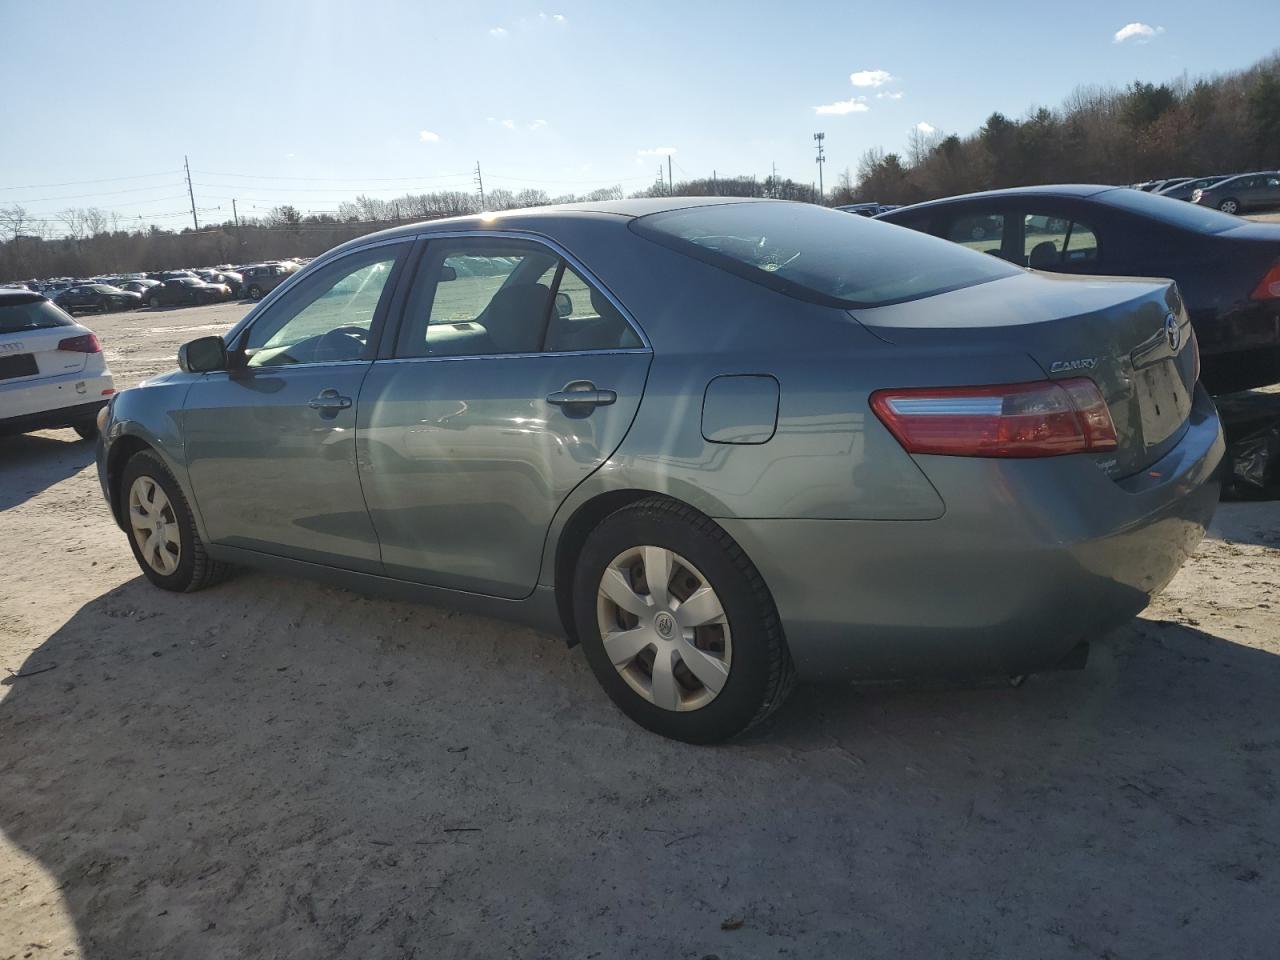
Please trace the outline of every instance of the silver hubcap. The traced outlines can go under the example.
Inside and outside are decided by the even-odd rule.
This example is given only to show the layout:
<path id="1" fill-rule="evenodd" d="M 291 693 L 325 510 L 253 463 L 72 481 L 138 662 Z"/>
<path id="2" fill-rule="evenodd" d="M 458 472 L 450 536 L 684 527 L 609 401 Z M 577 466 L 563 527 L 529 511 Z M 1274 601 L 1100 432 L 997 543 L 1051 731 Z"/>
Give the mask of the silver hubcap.
<path id="1" fill-rule="evenodd" d="M 1237 203 L 1228 200 L 1227 202 L 1223 203 L 1221 208 L 1223 212 L 1234 214 L 1237 209 Z"/>
<path id="2" fill-rule="evenodd" d="M 139 476 L 132 485 L 129 494 L 129 515 L 131 528 L 140 552 L 148 566 L 162 575 L 171 575 L 178 567 L 181 549 L 178 520 L 171 504 L 163 490 L 150 476 Z"/>
<path id="3" fill-rule="evenodd" d="M 600 583 L 597 603 L 598 623 L 606 655 L 630 687 L 646 700 L 668 711 L 691 711 L 705 706 L 717 696 L 728 679 L 732 650 L 730 629 L 723 607 L 710 583 L 691 563 L 672 551 L 656 546 L 637 546 L 618 554 L 605 570 Z"/>

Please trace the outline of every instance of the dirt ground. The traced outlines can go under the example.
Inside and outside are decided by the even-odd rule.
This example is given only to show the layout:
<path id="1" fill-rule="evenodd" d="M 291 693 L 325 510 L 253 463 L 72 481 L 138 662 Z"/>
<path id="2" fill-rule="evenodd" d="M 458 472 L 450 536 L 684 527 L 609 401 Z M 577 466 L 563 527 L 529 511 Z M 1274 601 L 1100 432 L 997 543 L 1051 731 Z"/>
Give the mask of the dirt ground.
<path id="1" fill-rule="evenodd" d="M 771 725 L 728 747 L 696 748 L 659 740 L 630 724 L 606 701 L 580 655 L 558 639 L 493 621 L 248 573 L 204 593 L 175 597 L 147 586 L 100 498 L 89 445 L 57 430 L 0 442 L 0 958 L 467 957 L 574 958 L 654 957 L 1245 958 L 1280 954 L 1280 504 L 1223 504 L 1211 538 L 1142 619 L 1098 641 L 1086 671 L 1032 677 L 1018 690 L 997 684 L 909 690 L 800 689 Z M 91 317 L 121 387 L 171 367 L 180 341 L 228 327 L 243 305 Z"/>

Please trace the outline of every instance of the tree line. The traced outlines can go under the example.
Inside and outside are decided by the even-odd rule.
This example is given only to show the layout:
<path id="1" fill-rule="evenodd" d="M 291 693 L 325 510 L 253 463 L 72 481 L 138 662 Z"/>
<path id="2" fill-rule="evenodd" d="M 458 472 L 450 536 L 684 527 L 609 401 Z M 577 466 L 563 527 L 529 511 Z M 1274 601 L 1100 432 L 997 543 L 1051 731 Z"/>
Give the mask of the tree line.
<path id="1" fill-rule="evenodd" d="M 1058 109 L 1035 107 L 1019 120 L 995 111 L 977 131 L 965 137 L 937 132 L 912 131 L 903 154 L 872 148 L 862 155 L 855 171 L 845 170 L 830 198 L 834 202 L 874 201 L 904 204 L 963 193 L 1014 186 L 1073 182 L 1127 184 L 1163 177 L 1223 174 L 1280 168 L 1280 54 L 1274 54 L 1247 69 L 1213 78 L 1156 84 L 1137 81 L 1124 88 L 1079 86 Z"/>
<path id="2" fill-rule="evenodd" d="M 854 171 L 847 168 L 824 198 L 811 185 L 777 177 L 738 176 L 692 179 L 672 184 L 660 180 L 631 197 L 711 195 L 772 198 L 836 204 L 864 201 L 911 203 L 942 196 L 1010 186 L 1062 182 L 1130 183 L 1162 176 L 1227 173 L 1280 167 L 1280 53 L 1243 70 L 1212 78 L 1156 84 L 1138 81 L 1124 88 L 1078 87 L 1058 109 L 1034 107 L 1020 120 L 993 112 L 979 130 L 967 136 L 913 130 L 902 153 L 868 149 Z M 0 208 L 0 280 L 91 275 L 316 255 L 339 243 L 399 223 L 557 203 L 621 199 L 625 192 L 616 185 L 583 195 L 553 196 L 542 190 L 490 190 L 483 197 L 462 190 L 409 194 L 390 200 L 362 196 L 340 203 L 335 214 L 304 214 L 291 205 L 278 206 L 263 217 L 174 230 L 154 226 L 136 230 L 123 229 L 114 215 L 96 208 L 67 208 L 53 221 L 32 217 L 19 204 Z"/>

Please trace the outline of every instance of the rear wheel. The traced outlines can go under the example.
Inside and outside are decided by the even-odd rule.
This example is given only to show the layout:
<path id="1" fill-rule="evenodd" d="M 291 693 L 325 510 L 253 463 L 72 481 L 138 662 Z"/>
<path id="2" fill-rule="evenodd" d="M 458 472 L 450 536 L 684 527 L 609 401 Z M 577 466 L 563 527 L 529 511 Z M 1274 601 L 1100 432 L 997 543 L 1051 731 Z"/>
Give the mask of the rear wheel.
<path id="1" fill-rule="evenodd" d="M 129 460 L 123 473 L 121 485 L 122 509 L 131 549 L 142 571 L 152 583 L 163 589 L 179 592 L 191 592 L 211 585 L 226 577 L 226 565 L 209 558 L 195 525 L 194 518 L 181 489 L 161 460 L 152 453 L 140 452 Z"/>
<path id="2" fill-rule="evenodd" d="M 1219 207 L 1219 211 L 1229 214 L 1237 214 L 1239 211 L 1239 204 L 1237 200 L 1233 198 L 1227 198 L 1220 202 Z"/>
<path id="3" fill-rule="evenodd" d="M 597 678 L 618 707 L 634 721 L 656 733 L 686 742 L 707 743 L 728 739 L 767 717 L 782 703 L 793 684 L 794 672 L 773 601 L 758 571 L 731 537 L 710 519 L 676 501 L 654 497 L 622 509 L 605 519 L 587 539 L 578 561 L 574 585 L 575 621 L 586 656 Z"/>
<path id="4" fill-rule="evenodd" d="M 159 297 L 154 295 L 148 298 L 148 304 L 151 309 L 157 309 L 161 306 Z"/>
<path id="5" fill-rule="evenodd" d="M 254 284 L 248 288 L 248 295 L 250 300 L 255 301 L 260 300 L 264 293 L 258 285 Z"/>
<path id="6" fill-rule="evenodd" d="M 72 427 L 82 440 L 94 440 L 98 435 L 98 430 L 96 420 L 84 420 L 72 425 Z"/>

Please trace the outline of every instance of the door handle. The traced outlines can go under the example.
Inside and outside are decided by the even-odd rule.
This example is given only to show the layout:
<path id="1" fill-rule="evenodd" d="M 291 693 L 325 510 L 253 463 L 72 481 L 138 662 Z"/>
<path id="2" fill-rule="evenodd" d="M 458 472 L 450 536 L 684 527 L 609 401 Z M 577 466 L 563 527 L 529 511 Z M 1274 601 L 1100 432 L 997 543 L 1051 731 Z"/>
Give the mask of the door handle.
<path id="1" fill-rule="evenodd" d="M 309 407 L 316 410 L 329 411 L 343 410 L 352 407 L 352 398 L 340 395 L 336 389 L 330 388 L 324 390 L 308 402 Z"/>
<path id="2" fill-rule="evenodd" d="M 590 381 L 583 380 L 570 382 L 563 390 L 551 393 L 546 398 L 547 403 L 572 409 L 584 409 L 613 404 L 618 399 L 615 390 L 599 389 Z"/>

